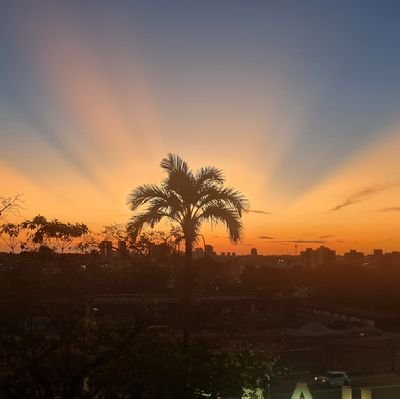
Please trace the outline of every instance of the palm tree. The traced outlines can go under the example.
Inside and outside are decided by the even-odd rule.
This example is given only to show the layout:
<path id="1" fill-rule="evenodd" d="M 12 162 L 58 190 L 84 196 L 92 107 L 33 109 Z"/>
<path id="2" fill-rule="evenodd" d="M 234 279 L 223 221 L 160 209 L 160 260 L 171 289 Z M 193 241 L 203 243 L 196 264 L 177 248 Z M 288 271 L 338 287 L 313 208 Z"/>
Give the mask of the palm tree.
<path id="1" fill-rule="evenodd" d="M 184 288 L 183 297 L 186 308 L 190 300 L 191 288 L 191 271 L 192 249 L 200 234 L 200 229 L 203 222 L 220 223 L 225 226 L 233 243 L 238 242 L 242 238 L 243 226 L 241 221 L 242 213 L 248 209 L 248 201 L 240 192 L 232 188 L 224 186 L 225 179 L 221 170 L 214 167 L 203 167 L 193 173 L 188 164 L 177 155 L 170 154 L 160 162 L 160 166 L 168 174 L 160 185 L 146 184 L 135 188 L 128 197 L 128 205 L 132 211 L 137 211 L 131 218 L 128 224 L 128 230 L 135 239 L 144 227 L 152 228 L 165 217 L 181 230 L 185 244 L 184 281 Z"/>

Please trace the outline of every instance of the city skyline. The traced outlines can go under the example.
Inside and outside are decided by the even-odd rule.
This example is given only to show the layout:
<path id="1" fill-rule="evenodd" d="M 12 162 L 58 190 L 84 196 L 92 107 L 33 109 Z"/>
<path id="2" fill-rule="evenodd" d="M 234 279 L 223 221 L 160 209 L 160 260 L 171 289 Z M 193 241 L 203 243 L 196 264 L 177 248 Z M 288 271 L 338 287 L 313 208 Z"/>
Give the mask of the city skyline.
<path id="1" fill-rule="evenodd" d="M 400 122 L 398 115 L 400 100 L 398 73 L 400 62 L 398 47 L 400 8 L 395 1 L 323 4 L 319 1 L 301 5 L 295 3 L 202 2 L 194 5 L 176 1 L 168 8 L 160 2 L 99 2 L 94 3 L 38 1 L 34 4 L 6 1 L 0 20 L 0 46 L 4 59 L 0 66 L 0 173 L 3 182 L 0 195 L 23 193 L 24 203 L 19 218 L 30 218 L 38 214 L 66 221 L 87 223 L 95 231 L 108 223 L 126 223 L 131 215 L 125 202 L 133 187 L 145 183 L 157 183 L 163 178 L 158 164 L 169 151 L 181 155 L 194 168 L 210 165 L 223 169 L 228 184 L 242 191 L 250 199 L 251 211 L 243 217 L 245 236 L 242 243 L 232 247 L 223 228 L 204 226 L 203 233 L 218 252 L 248 253 L 253 246 L 262 254 L 293 252 L 325 245 L 342 253 L 354 248 L 369 254 L 377 247 L 389 252 L 400 249 Z"/>

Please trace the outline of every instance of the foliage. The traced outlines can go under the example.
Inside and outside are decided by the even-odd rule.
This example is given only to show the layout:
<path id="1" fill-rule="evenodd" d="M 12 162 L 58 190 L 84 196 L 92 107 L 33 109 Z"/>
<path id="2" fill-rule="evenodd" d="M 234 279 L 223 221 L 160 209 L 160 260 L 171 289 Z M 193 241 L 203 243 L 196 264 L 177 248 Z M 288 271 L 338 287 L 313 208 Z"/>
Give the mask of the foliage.
<path id="1" fill-rule="evenodd" d="M 114 371 L 112 379 L 107 381 L 106 392 L 117 392 L 128 397 L 167 398 L 179 398 L 183 397 L 202 398 L 206 395 L 211 398 L 227 397 L 241 393 L 243 386 L 253 386 L 264 388 L 265 376 L 272 377 L 278 360 L 270 352 L 255 346 L 251 347 L 241 346 L 222 348 L 203 341 L 196 340 L 191 342 L 186 352 L 182 351 L 180 339 L 172 334 L 147 331 L 139 336 L 128 350 L 127 356 L 122 363 L 110 365 Z M 137 396 L 129 396 L 135 391 Z"/>
<path id="2" fill-rule="evenodd" d="M 36 331 L 32 326 L 32 317 L 27 316 L 24 323 L 2 331 L 2 350 L 8 360 L 8 374 L 4 373 L 0 380 L 0 397 L 5 398 L 18 398 L 22 397 L 37 398 L 91 398 L 96 396 L 96 391 L 84 388 L 86 380 L 105 364 L 109 363 L 122 356 L 126 348 L 135 337 L 141 328 L 141 320 L 131 321 L 128 328 L 127 323 L 104 323 L 97 325 L 89 317 L 78 319 L 70 314 L 54 319 L 50 315 L 51 327 L 43 331 Z"/>
<path id="3" fill-rule="evenodd" d="M 124 224 L 112 223 L 114 224 L 107 225 L 103 227 L 103 229 L 100 234 L 100 237 L 102 237 L 102 240 L 107 240 L 115 242 L 122 241 L 127 241 L 128 237 L 127 238 L 126 227 Z"/>
<path id="4" fill-rule="evenodd" d="M 232 396 L 241 392 L 243 386 L 263 386 L 267 374 L 270 378 L 275 372 L 277 358 L 264 347 L 243 345 L 222 348 L 204 341 L 195 340 L 190 343 L 187 353 L 182 351 L 179 338 L 168 331 L 152 327 L 145 328 L 147 312 L 139 309 L 134 318 L 97 316 L 89 308 L 85 318 L 77 318 L 64 311 L 56 315 L 47 314 L 51 326 L 39 332 L 28 312 L 24 323 L 4 324 L 0 330 L 2 350 L 8 360 L 9 372 L 0 378 L 0 396 L 6 398 L 28 397 L 33 398 L 123 398 L 204 398 L 204 394 L 212 398 Z"/>
<path id="5" fill-rule="evenodd" d="M 134 253 L 143 256 L 150 256 L 155 258 L 164 257 L 171 255 L 176 250 L 181 237 L 179 230 L 173 228 L 168 232 L 156 230 L 147 231 L 141 234 L 138 239 L 131 243 L 130 247 Z"/>
<path id="6" fill-rule="evenodd" d="M 15 253 L 16 247 L 17 249 L 18 244 L 21 244 L 21 238 L 22 226 L 19 224 L 10 223 L 6 223 L 0 226 L 0 237 L 5 244 L 9 247 L 12 253 Z"/>
<path id="7" fill-rule="evenodd" d="M 20 194 L 16 194 L 13 196 L 0 196 L 0 218 L 6 216 L 7 214 L 14 213 L 18 212 L 20 210 L 22 202 L 22 195 Z"/>
<path id="8" fill-rule="evenodd" d="M 179 398 L 183 397 L 200 398 L 208 397 L 213 398 L 227 397 L 240 394 L 244 386 L 264 390 L 267 379 L 274 375 L 277 364 L 277 358 L 264 348 L 256 346 L 238 346 L 222 348 L 203 341 L 196 340 L 191 342 L 187 349 L 186 353 L 182 351 L 180 340 L 172 334 L 147 331 L 139 336 L 125 354 L 124 358 L 115 363 L 107 365 L 102 374 L 97 376 L 105 385 L 104 389 L 106 393 L 105 397 L 115 397 L 162 398 Z M 106 377 L 112 369 L 114 372 Z M 121 396 L 116 396 L 117 391 Z"/>
<path id="9" fill-rule="evenodd" d="M 208 221 L 215 223 L 223 223 L 226 227 L 233 242 L 237 241 L 241 238 L 242 230 L 241 215 L 248 207 L 247 201 L 241 193 L 234 189 L 223 185 L 225 180 L 221 170 L 214 167 L 204 167 L 195 172 L 191 171 L 186 162 L 178 156 L 169 154 L 167 158 L 163 159 L 160 165 L 167 175 L 160 185 L 145 184 L 134 189 L 128 197 L 128 203 L 132 211 L 136 211 L 146 206 L 144 210 L 137 213 L 131 218 L 128 227 L 131 234 L 136 239 L 145 225 L 152 228 L 165 217 L 179 228 L 186 240 L 191 244 L 199 237 L 201 222 Z"/>
<path id="10" fill-rule="evenodd" d="M 98 234 L 93 233 L 92 231 L 88 231 L 88 232 L 82 235 L 78 241 L 76 247 L 80 252 L 84 254 L 97 253 L 99 250 L 100 241 Z"/>
<path id="11" fill-rule="evenodd" d="M 56 219 L 49 221 L 44 217 L 39 215 L 30 220 L 24 221 L 21 225 L 27 232 L 27 240 L 22 249 L 30 248 L 30 243 L 35 248 L 38 246 L 46 246 L 55 251 L 59 250 L 62 254 L 67 249 L 72 249 L 72 244 L 74 240 L 81 237 L 89 232 L 87 225 L 80 223 L 64 223 Z"/>

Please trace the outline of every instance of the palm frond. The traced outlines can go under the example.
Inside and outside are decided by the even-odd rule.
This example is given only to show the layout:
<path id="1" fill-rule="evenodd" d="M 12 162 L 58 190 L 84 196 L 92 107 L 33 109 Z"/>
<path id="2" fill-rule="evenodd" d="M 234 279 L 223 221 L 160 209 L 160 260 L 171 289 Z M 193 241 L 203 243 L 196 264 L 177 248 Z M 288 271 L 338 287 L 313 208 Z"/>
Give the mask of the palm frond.
<path id="1" fill-rule="evenodd" d="M 167 200 L 169 193 L 165 191 L 163 187 L 152 184 L 146 184 L 138 187 L 131 192 L 128 197 L 127 203 L 132 211 L 136 210 L 138 207 L 155 199 L 162 199 Z"/>
<path id="2" fill-rule="evenodd" d="M 135 240 L 139 235 L 143 228 L 147 227 L 154 228 L 156 224 L 158 224 L 163 217 L 167 216 L 164 212 L 158 211 L 144 211 L 146 212 L 132 216 L 128 223 L 127 227 L 127 231 L 130 236 Z"/>
<path id="3" fill-rule="evenodd" d="M 215 167 L 209 166 L 207 167 L 203 167 L 196 171 L 195 178 L 197 186 L 197 187 L 201 188 L 204 184 L 208 183 L 217 184 L 222 184 L 225 180 L 222 170 L 219 169 Z"/>
<path id="4" fill-rule="evenodd" d="M 223 173 L 220 169 L 210 166 L 201 168 L 194 173 L 183 159 L 173 154 L 169 154 L 161 161 L 160 165 L 167 174 L 160 186 L 150 184 L 142 185 L 133 190 L 128 197 L 127 201 L 131 210 L 139 212 L 130 219 L 128 230 L 135 238 L 145 226 L 153 227 L 164 217 L 168 218 L 177 224 L 182 230 L 187 238 L 196 239 L 203 221 L 210 221 L 214 223 L 223 223 L 226 227 L 233 242 L 237 242 L 241 237 L 243 228 L 241 220 L 242 213 L 249 209 L 248 200 L 238 191 L 232 188 L 223 186 L 225 179 Z M 147 208 L 138 210 L 142 206 Z"/>
<path id="5" fill-rule="evenodd" d="M 178 155 L 168 154 L 167 158 L 162 159 L 160 166 L 167 171 L 167 176 L 163 182 L 163 187 L 168 191 L 173 192 L 183 200 L 181 201 L 188 203 L 192 202 L 196 191 L 195 178 L 192 171 L 188 166 L 186 162 L 182 160 Z"/>
<path id="6" fill-rule="evenodd" d="M 237 211 L 231 208 L 226 207 L 219 205 L 209 205 L 199 217 L 199 221 L 209 221 L 213 223 L 218 224 L 222 223 L 226 227 L 230 237 L 231 241 L 235 243 L 239 241 L 242 237 L 243 231 L 243 226 L 241 221 L 240 216 Z"/>
<path id="7" fill-rule="evenodd" d="M 202 208 L 209 205 L 213 205 L 217 206 L 219 204 L 225 207 L 231 208 L 235 210 L 239 216 L 242 216 L 242 213 L 248 211 L 249 207 L 249 203 L 246 197 L 243 196 L 239 191 L 229 187 L 221 187 L 209 186 L 207 187 L 203 187 L 203 190 L 199 192 L 199 196 L 198 200 L 197 207 L 201 209 Z"/>
<path id="8" fill-rule="evenodd" d="M 172 172 L 177 172 L 175 171 L 181 172 L 185 174 L 187 174 L 191 173 L 191 171 L 187 163 L 181 158 L 177 155 L 169 153 L 166 158 L 163 158 L 160 164 L 161 168 L 162 168 L 169 174 Z"/>
<path id="9" fill-rule="evenodd" d="M 165 213 L 167 216 L 176 221 L 181 221 L 181 216 L 183 212 L 183 206 L 181 201 L 173 195 L 166 198 L 156 198 L 150 201 L 150 203 L 145 212 L 155 212 L 157 211 Z"/>
<path id="10" fill-rule="evenodd" d="M 242 213 L 248 211 L 250 207 L 249 201 L 241 192 L 230 187 L 225 187 L 220 190 L 221 197 L 223 202 L 228 204 L 232 207 L 238 212 L 239 216 L 242 216 Z"/>

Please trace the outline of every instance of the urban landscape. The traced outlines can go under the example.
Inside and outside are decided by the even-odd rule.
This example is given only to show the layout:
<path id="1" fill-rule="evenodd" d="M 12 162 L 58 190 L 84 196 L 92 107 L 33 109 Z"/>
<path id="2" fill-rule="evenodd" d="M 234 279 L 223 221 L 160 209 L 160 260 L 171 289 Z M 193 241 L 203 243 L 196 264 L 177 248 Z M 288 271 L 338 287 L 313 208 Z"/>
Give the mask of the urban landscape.
<path id="1" fill-rule="evenodd" d="M 395 0 L 245 0 L 213 1 L 147 0 L 1 0 L 0 25 L 0 399 L 400 399 L 400 3 Z"/>

